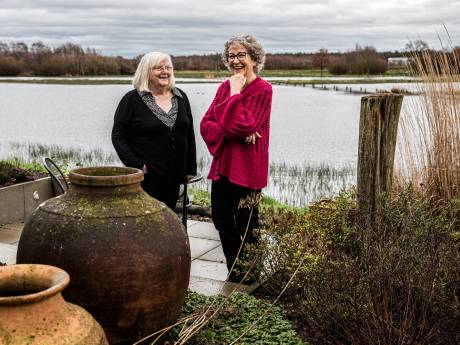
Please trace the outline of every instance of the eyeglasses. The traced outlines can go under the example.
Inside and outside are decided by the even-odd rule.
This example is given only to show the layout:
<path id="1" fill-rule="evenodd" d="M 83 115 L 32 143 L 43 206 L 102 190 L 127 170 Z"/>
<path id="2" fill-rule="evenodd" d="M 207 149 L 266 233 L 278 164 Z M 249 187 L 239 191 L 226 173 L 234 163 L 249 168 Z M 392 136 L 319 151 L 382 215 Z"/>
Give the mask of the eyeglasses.
<path id="1" fill-rule="evenodd" d="M 163 70 L 167 72 L 169 72 L 173 70 L 173 67 L 171 66 L 156 66 L 158 67 L 154 67 L 153 70 L 157 72 L 162 72 Z"/>
<path id="2" fill-rule="evenodd" d="M 227 59 L 228 61 L 232 61 L 236 58 L 240 61 L 246 60 L 245 59 L 248 53 L 244 52 L 241 52 L 237 54 L 229 54 L 227 55 Z"/>

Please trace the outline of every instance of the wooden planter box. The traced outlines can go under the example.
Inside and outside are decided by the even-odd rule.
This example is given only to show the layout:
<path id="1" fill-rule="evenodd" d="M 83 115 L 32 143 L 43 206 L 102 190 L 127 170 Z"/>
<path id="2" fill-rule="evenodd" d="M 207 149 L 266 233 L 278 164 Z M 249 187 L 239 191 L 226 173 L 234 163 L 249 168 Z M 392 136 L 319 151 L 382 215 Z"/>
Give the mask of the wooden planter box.
<path id="1" fill-rule="evenodd" d="M 33 181 L 22 183 L 6 187 L 0 188 L 0 225 L 12 223 L 26 220 L 29 215 L 33 212 L 38 205 L 54 196 L 50 177 L 47 177 Z"/>

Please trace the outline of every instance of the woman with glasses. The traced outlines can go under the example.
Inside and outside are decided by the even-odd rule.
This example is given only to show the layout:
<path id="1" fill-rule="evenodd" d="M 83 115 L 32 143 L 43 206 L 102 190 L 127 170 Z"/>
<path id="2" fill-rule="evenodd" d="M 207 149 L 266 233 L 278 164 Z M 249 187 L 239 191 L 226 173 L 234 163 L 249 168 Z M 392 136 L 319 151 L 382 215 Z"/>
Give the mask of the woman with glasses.
<path id="1" fill-rule="evenodd" d="M 258 225 L 258 208 L 252 201 L 259 197 L 261 189 L 267 185 L 269 157 L 268 153 L 270 118 L 272 95 L 271 85 L 257 75 L 262 69 L 265 59 L 265 53 L 260 43 L 252 35 L 237 35 L 227 40 L 221 58 L 233 75 L 220 85 L 215 96 L 200 125 L 201 134 L 213 158 L 208 178 L 212 180 L 211 202 L 213 222 L 219 233 L 229 272 L 229 281 L 238 282 L 244 277 L 244 271 L 236 260 L 237 256 L 248 258 L 244 250 L 247 243 L 258 244 L 252 230 Z"/>
<path id="2" fill-rule="evenodd" d="M 133 83 L 134 89 L 126 93 L 120 102 L 116 110 L 112 132 L 112 141 L 119 158 L 126 166 L 142 169 L 145 173 L 142 187 L 151 196 L 163 202 L 174 211 L 178 196 L 180 184 L 185 182 L 196 174 L 196 151 L 191 108 L 186 94 L 175 86 L 172 61 L 169 55 L 158 52 L 152 52 L 142 56 L 134 76 Z"/>

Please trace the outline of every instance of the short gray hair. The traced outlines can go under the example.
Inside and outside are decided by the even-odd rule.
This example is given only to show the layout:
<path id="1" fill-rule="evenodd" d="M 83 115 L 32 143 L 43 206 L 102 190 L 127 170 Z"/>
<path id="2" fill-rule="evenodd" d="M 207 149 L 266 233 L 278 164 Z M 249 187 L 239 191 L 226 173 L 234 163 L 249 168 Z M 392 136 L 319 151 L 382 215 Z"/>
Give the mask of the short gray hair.
<path id="1" fill-rule="evenodd" d="M 234 43 L 238 43 L 245 47 L 253 61 L 255 61 L 255 72 L 258 73 L 262 70 L 265 62 L 265 52 L 261 45 L 253 35 L 247 34 L 240 34 L 233 36 L 225 43 L 221 58 L 225 66 L 230 69 L 228 62 L 228 52 L 230 45 Z"/>
<path id="2" fill-rule="evenodd" d="M 141 59 L 136 70 L 133 80 L 133 85 L 137 90 L 142 91 L 149 91 L 149 78 L 151 69 L 160 65 L 163 60 L 167 59 L 172 66 L 172 61 L 171 57 L 167 54 L 159 52 L 151 52 L 144 55 Z M 172 89 L 175 85 L 174 73 L 171 70 L 171 76 L 169 85 L 169 89 Z"/>

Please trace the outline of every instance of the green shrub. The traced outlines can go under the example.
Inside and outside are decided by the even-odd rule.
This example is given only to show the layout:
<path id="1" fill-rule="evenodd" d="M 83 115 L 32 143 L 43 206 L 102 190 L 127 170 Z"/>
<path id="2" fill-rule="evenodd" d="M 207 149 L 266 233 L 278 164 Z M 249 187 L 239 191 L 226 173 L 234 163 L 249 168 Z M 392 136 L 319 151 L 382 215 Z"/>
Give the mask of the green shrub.
<path id="1" fill-rule="evenodd" d="M 205 190 L 198 189 L 192 188 L 188 188 L 188 194 L 193 195 L 193 204 L 208 207 L 212 206 L 211 205 L 211 193 Z M 260 208 L 262 212 L 267 209 L 278 208 L 290 208 L 290 207 L 279 202 L 273 198 L 267 196 L 263 196 L 261 201 Z"/>
<path id="2" fill-rule="evenodd" d="M 26 182 L 34 180 L 42 177 L 46 175 L 43 167 L 39 167 L 33 164 L 27 164 L 16 161 L 0 160 L 0 187 L 4 187 L 18 183 Z"/>
<path id="3" fill-rule="evenodd" d="M 260 269 L 267 279 L 262 285 L 270 292 L 277 295 L 300 264 L 300 268 L 284 294 L 283 303 L 300 328 L 306 331 L 308 341 L 319 344 L 454 344 L 460 343 L 460 253 L 458 216 L 460 212 L 458 198 L 448 202 L 437 199 L 420 196 L 409 187 L 391 198 L 381 198 L 381 212 L 374 223 L 369 224 L 366 217 L 356 211 L 353 193 L 343 194 L 331 200 L 317 203 L 302 211 L 294 212 L 284 210 L 274 214 L 273 221 L 261 230 L 261 246 L 258 251 L 263 263 Z"/>
<path id="4" fill-rule="evenodd" d="M 261 213 L 264 213 L 265 211 L 266 210 L 283 208 L 284 209 L 294 209 L 294 207 L 283 204 L 275 199 L 271 197 L 264 195 L 262 195 L 262 201 L 261 199 L 259 210 L 260 208 Z"/>
<path id="5" fill-rule="evenodd" d="M 192 188 L 188 188 L 188 194 L 193 196 L 193 204 L 206 207 L 210 207 L 211 205 L 211 196 L 210 192 L 203 190 Z"/>
<path id="6" fill-rule="evenodd" d="M 300 345 L 304 344 L 293 329 L 290 323 L 283 318 L 280 308 L 276 306 L 272 307 L 267 303 L 254 297 L 245 294 L 235 293 L 227 300 L 217 316 L 213 318 L 186 343 L 192 345 L 220 345 L 229 344 L 236 339 L 257 320 L 256 325 L 240 339 L 238 340 L 237 344 L 267 344 Z M 222 296 L 217 296 L 209 297 L 193 292 L 188 291 L 185 302 L 181 312 L 181 319 L 194 313 L 201 314 L 213 301 L 215 305 L 222 303 L 226 298 Z M 174 328 L 170 336 L 173 342 L 177 337 L 182 325 L 179 325 Z M 263 313 L 268 309 L 267 313 Z"/>

